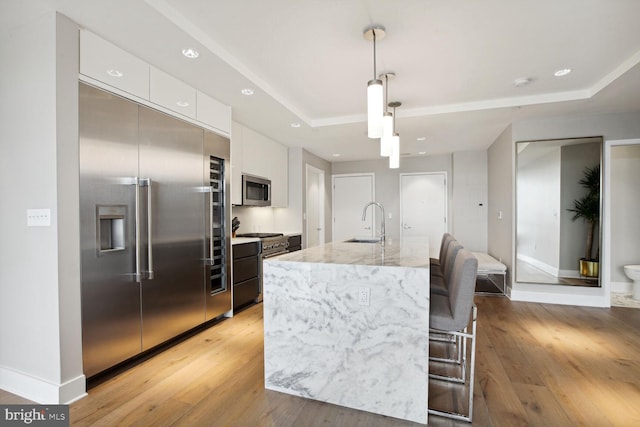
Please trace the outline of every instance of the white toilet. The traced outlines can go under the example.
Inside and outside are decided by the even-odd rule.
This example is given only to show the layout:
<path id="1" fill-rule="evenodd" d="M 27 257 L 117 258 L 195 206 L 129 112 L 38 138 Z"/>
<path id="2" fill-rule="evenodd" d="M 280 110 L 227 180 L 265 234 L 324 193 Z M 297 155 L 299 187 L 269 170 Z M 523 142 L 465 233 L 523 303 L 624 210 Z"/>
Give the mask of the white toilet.
<path id="1" fill-rule="evenodd" d="M 640 300 L 640 265 L 625 265 L 624 268 L 625 274 L 634 282 L 632 286 L 632 298 L 635 300 Z"/>

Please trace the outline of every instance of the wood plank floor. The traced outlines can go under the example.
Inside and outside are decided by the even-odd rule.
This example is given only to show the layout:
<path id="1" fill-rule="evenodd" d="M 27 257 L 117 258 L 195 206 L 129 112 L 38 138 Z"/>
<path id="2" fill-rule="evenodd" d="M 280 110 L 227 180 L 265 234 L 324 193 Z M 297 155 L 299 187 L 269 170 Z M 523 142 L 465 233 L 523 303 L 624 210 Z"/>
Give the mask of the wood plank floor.
<path id="1" fill-rule="evenodd" d="M 476 377 L 474 399 L 474 426 L 640 426 L 640 310 L 616 307 L 608 309 L 512 302 L 503 297 L 475 296 L 479 311 Z M 263 362 L 262 305 L 256 305 L 188 339 L 158 355 L 92 388 L 87 397 L 71 405 L 70 415 L 73 426 L 412 426 L 416 424 L 264 390 Z M 451 401 L 456 388 L 444 389 L 434 385 L 429 389 L 432 400 Z M 429 426 L 464 426 L 469 424 L 431 416 Z M 0 391 L 0 403 L 23 403 L 22 399 Z"/>

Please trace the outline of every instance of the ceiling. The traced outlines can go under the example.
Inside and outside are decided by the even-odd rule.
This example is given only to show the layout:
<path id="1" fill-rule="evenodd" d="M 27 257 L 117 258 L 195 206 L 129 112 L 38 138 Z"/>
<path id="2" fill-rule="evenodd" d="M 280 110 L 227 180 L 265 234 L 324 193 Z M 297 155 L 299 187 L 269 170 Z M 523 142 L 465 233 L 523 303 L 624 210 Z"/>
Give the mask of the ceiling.
<path id="1" fill-rule="evenodd" d="M 397 74 L 389 86 L 389 101 L 400 101 L 396 123 L 403 155 L 431 155 L 455 151 L 487 149 L 510 123 L 518 120 L 563 115 L 640 110 L 640 1 L 632 0 L 265 0 L 24 0 L 2 0 L 0 24 L 5 31 L 36 14 L 56 10 L 111 42 L 233 107 L 233 119 L 288 146 L 300 146 L 329 161 L 378 159 L 379 143 L 366 137 L 366 82 L 373 78 L 373 44 L 363 37 L 364 30 L 373 24 L 385 27 L 386 37 L 377 43 L 377 71 Z M 199 59 L 187 59 L 180 53 L 187 46 L 200 51 Z M 563 77 L 554 77 L 555 70 L 570 68 L 573 72 Z M 513 82 L 519 78 L 531 79 L 529 84 L 517 87 Z M 253 88 L 252 97 L 240 94 L 242 88 Z M 301 123 L 299 128 L 290 127 L 292 122 Z"/>

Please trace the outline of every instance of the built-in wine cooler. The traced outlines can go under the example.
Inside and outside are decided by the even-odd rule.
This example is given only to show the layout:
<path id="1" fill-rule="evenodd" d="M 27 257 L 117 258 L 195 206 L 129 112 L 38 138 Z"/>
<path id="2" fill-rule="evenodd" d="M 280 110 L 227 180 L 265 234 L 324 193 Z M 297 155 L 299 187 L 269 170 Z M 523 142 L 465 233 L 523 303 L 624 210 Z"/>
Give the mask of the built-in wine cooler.
<path id="1" fill-rule="evenodd" d="M 210 249 L 211 257 L 208 261 L 210 266 L 209 287 L 208 291 L 212 294 L 216 294 L 227 290 L 225 259 L 226 250 L 224 222 L 225 218 L 224 205 L 224 160 L 213 156 L 209 156 L 209 175 L 210 191 L 211 195 L 209 208 L 211 229 Z"/>
<path id="2" fill-rule="evenodd" d="M 230 186 L 226 176 L 226 166 L 229 160 L 229 140 L 210 132 L 205 132 L 204 139 L 204 162 L 205 180 L 209 186 L 209 196 L 207 201 L 208 221 L 207 229 L 208 257 L 206 261 L 205 276 L 207 303 L 207 320 L 213 319 L 230 310 L 232 299 L 230 241 L 231 220 L 229 215 L 230 201 Z M 225 153 L 222 157 L 220 153 Z"/>

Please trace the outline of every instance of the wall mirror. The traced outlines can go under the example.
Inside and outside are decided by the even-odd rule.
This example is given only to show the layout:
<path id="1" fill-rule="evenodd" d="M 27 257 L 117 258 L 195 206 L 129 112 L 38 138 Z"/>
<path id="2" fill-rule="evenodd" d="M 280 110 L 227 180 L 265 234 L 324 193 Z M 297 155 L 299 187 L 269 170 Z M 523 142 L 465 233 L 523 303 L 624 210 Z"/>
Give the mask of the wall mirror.
<path id="1" fill-rule="evenodd" d="M 600 187 L 600 171 L 603 145 L 601 137 L 517 142 L 516 193 L 516 282 L 596 287 L 600 285 L 599 272 L 601 192 Z"/>

